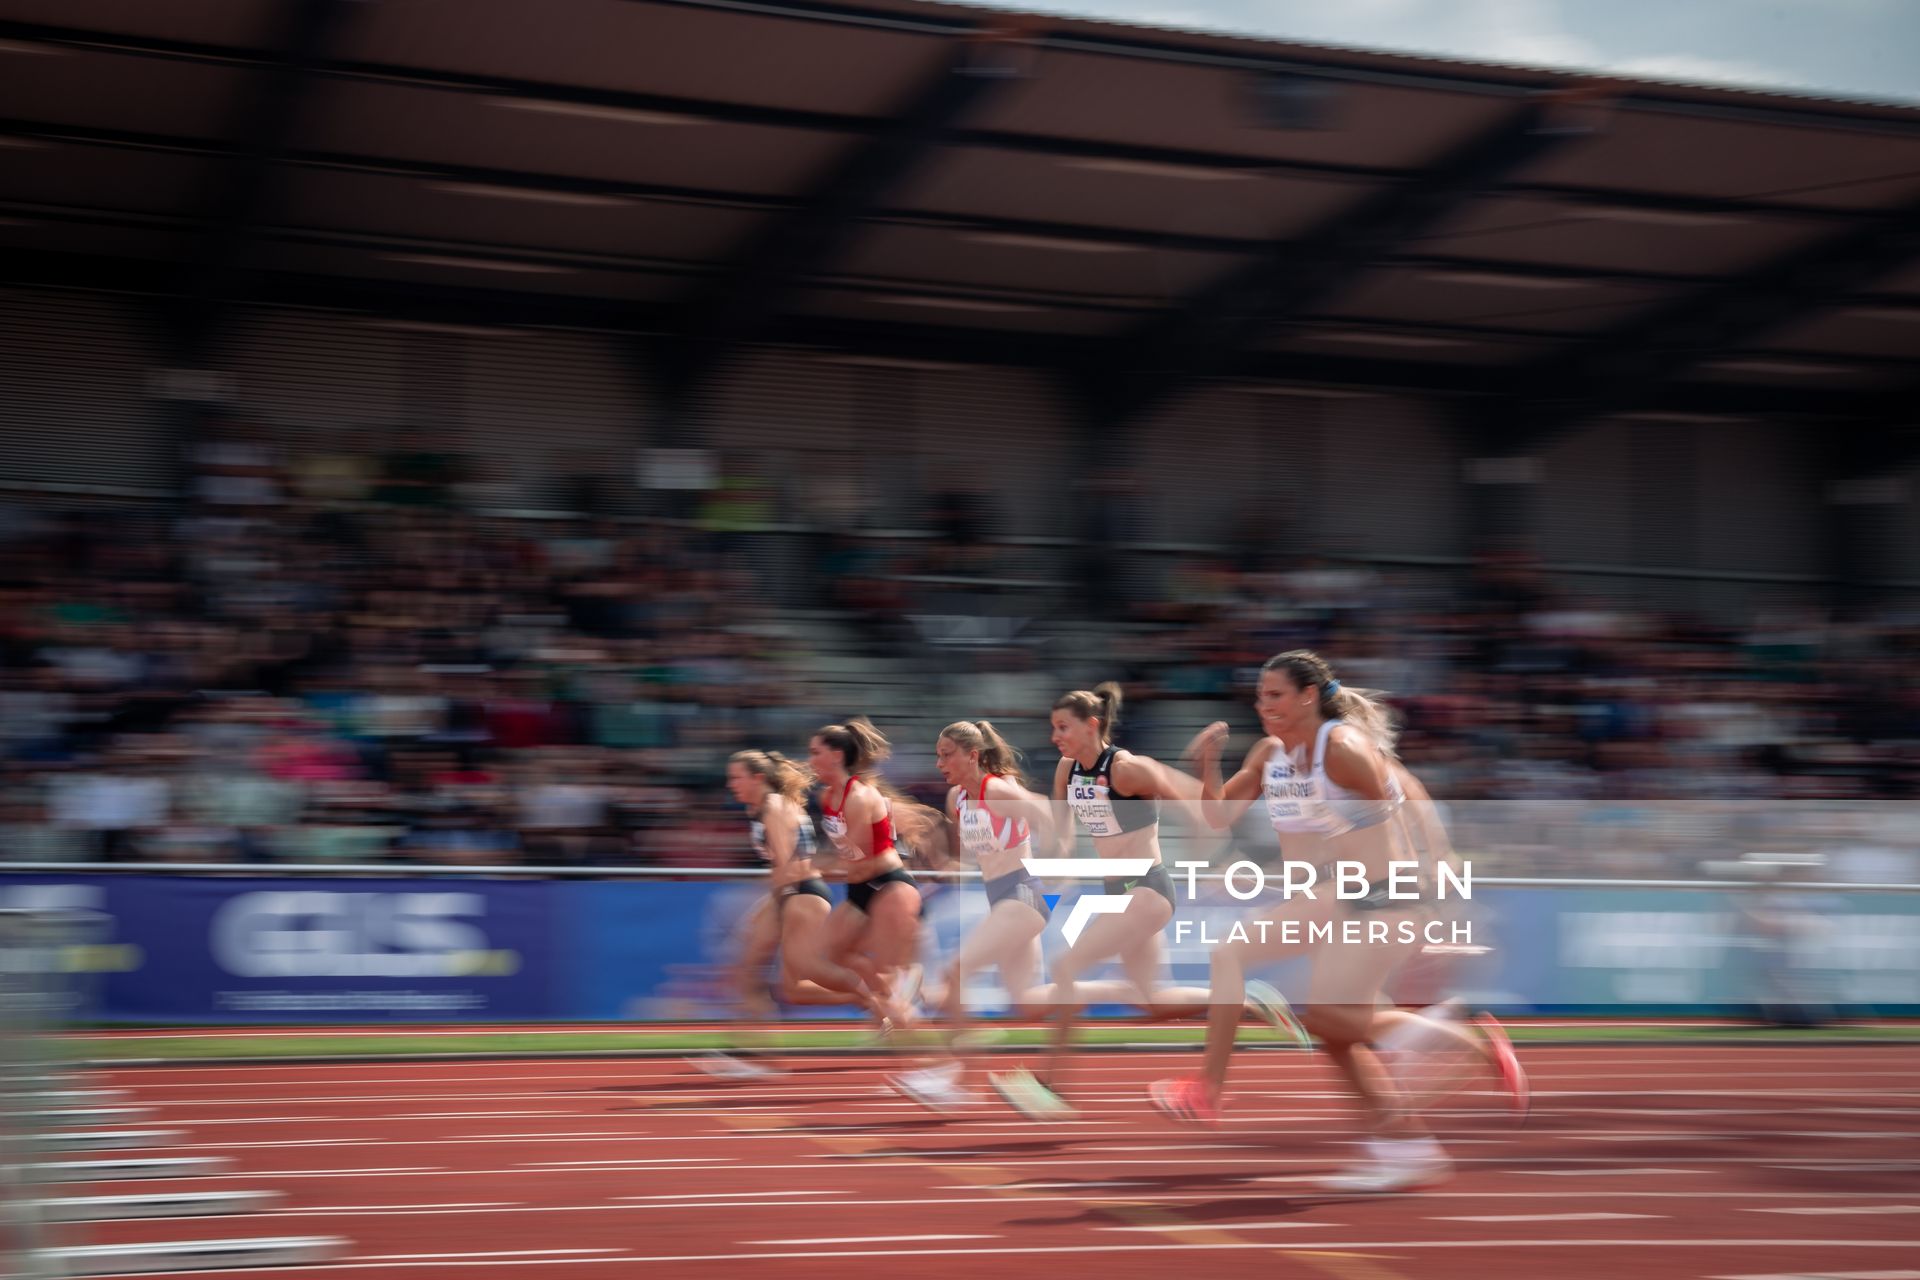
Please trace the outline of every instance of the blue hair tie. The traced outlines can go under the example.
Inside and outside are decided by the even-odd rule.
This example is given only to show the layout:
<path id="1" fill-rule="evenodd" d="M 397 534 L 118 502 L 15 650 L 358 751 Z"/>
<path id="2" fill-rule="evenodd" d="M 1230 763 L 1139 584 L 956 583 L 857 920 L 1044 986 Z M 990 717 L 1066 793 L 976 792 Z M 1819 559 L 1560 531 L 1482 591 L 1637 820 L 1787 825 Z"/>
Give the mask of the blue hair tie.
<path id="1" fill-rule="evenodd" d="M 1327 697 L 1331 697 L 1338 694 L 1341 688 L 1340 682 L 1336 679 L 1327 682 L 1323 688 L 1323 695 Z"/>

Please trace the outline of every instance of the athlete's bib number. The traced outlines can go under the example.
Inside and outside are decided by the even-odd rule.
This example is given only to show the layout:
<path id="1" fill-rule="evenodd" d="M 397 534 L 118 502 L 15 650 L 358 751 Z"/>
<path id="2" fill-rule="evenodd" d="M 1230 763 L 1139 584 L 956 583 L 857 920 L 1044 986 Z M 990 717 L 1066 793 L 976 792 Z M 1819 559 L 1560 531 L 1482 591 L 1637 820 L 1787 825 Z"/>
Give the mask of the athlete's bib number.
<path id="1" fill-rule="evenodd" d="M 835 816 L 824 816 L 822 825 L 828 839 L 840 854 L 843 860 L 859 860 L 868 856 L 848 839 L 848 829 L 843 818 Z"/>
<path id="2" fill-rule="evenodd" d="M 1316 777 L 1311 774 L 1301 777 L 1282 763 L 1269 766 L 1264 790 L 1269 820 L 1277 828 L 1291 828 L 1297 830 L 1307 825 L 1315 825 L 1322 799 Z"/>
<path id="3" fill-rule="evenodd" d="M 1122 828 L 1114 809 L 1107 786 L 1075 782 L 1069 785 L 1069 798 L 1076 815 L 1089 834 L 1096 837 L 1116 836 L 1122 833 Z"/>
<path id="4" fill-rule="evenodd" d="M 961 841 L 964 852 L 977 861 L 982 857 L 1001 851 L 1002 846 L 997 838 L 992 818 L 988 815 L 968 810 L 963 812 L 960 824 Z"/>

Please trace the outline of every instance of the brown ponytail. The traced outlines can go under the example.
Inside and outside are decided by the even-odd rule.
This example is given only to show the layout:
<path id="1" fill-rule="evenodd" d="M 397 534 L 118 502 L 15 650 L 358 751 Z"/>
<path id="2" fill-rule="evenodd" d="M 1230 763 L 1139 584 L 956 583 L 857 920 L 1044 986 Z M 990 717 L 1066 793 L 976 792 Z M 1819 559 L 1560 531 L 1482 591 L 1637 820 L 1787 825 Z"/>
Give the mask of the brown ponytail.
<path id="1" fill-rule="evenodd" d="M 1098 720 L 1100 724 L 1100 741 L 1102 746 L 1111 745 L 1123 701 L 1122 689 L 1117 683 L 1109 681 L 1098 684 L 1093 691 L 1077 690 L 1061 696 L 1053 706 L 1053 710 L 1068 710 L 1081 720 Z"/>
<path id="2" fill-rule="evenodd" d="M 844 723 L 824 726 L 813 735 L 840 755 L 848 774 L 873 786 L 888 800 L 896 835 L 914 850 L 933 849 L 933 836 L 945 822 L 944 814 L 911 798 L 889 783 L 873 775 L 873 770 L 892 755 L 891 744 L 866 717 L 854 717 Z"/>
<path id="3" fill-rule="evenodd" d="M 890 742 L 864 717 L 855 717 L 844 723 L 823 726 L 814 735 L 839 754 L 850 776 L 863 777 L 892 755 Z"/>
<path id="4" fill-rule="evenodd" d="M 1381 691 L 1347 686 L 1336 678 L 1329 663 L 1314 651 L 1296 650 L 1277 655 L 1264 664 L 1263 671 L 1282 671 L 1299 689 L 1318 688 L 1320 692 L 1319 710 L 1322 720 L 1338 719 L 1362 731 L 1389 757 L 1395 757 L 1399 727 L 1397 719 Z"/>

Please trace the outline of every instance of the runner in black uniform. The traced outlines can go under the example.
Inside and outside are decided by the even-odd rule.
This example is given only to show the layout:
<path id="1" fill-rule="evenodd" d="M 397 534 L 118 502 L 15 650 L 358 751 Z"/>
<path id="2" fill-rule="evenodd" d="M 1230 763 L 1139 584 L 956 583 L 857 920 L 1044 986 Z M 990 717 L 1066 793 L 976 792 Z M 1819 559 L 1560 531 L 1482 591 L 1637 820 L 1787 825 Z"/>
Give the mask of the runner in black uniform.
<path id="1" fill-rule="evenodd" d="M 1125 975 L 1121 999 L 1141 1006 L 1157 1017 L 1197 1016 L 1211 1008 L 1208 988 L 1160 986 L 1166 960 L 1163 931 L 1175 912 L 1175 895 L 1162 861 L 1158 835 L 1161 799 L 1197 803 L 1202 792 L 1199 781 L 1148 758 L 1114 747 L 1111 734 L 1123 699 L 1119 685 L 1105 682 L 1094 691 L 1076 691 L 1059 698 L 1051 712 L 1052 743 L 1061 754 L 1053 788 L 1060 857 L 1071 857 L 1076 833 L 1067 812 L 1093 837 L 1097 857 L 1146 864 L 1133 874 L 1105 881 L 1103 896 L 1126 900 L 1124 909 L 1098 914 L 1052 963 L 1053 986 L 1047 996 L 1054 1007 L 1054 1037 L 1040 1075 L 1022 1069 L 994 1075 L 989 1081 L 1009 1104 L 1033 1119 L 1061 1118 L 1073 1111 L 1057 1093 L 1080 1009 L 1091 993 L 1078 977 L 1096 964 L 1118 957 Z M 1278 1028 L 1294 1026 L 1284 1000 L 1270 987 L 1256 983 L 1248 986 L 1244 1003 Z"/>

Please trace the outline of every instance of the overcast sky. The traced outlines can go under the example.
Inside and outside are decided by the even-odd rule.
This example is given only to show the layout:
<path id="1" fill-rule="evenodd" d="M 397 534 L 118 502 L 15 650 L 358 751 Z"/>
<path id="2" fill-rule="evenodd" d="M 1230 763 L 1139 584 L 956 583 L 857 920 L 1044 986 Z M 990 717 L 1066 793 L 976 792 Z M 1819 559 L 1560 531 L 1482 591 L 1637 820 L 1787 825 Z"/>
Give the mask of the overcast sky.
<path id="1" fill-rule="evenodd" d="M 1497 62 L 1610 70 L 1640 76 L 1797 90 L 1827 95 L 1920 102 L 1920 0 L 1002 0 L 1005 6 L 1162 26 L 1209 30 Z"/>

